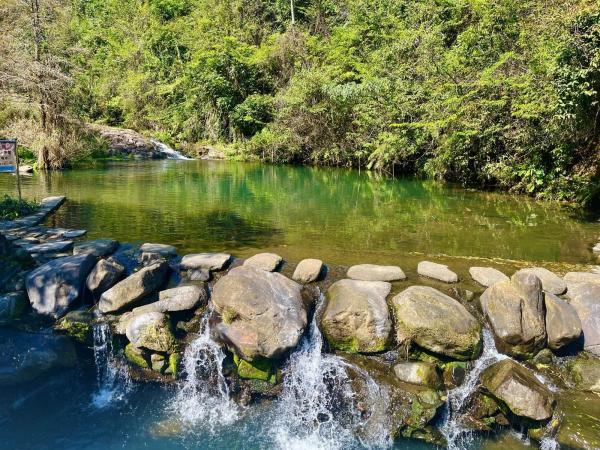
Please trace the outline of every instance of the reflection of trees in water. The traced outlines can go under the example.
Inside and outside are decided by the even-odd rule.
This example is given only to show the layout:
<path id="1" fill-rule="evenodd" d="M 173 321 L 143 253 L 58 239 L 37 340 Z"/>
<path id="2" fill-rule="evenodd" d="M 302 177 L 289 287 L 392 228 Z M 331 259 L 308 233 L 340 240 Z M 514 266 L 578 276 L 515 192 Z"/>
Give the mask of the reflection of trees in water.
<path id="1" fill-rule="evenodd" d="M 413 251 L 468 256 L 484 256 L 522 259 L 579 261 L 588 254 L 587 244 L 597 237 L 592 225 L 572 220 L 565 211 L 552 204 L 540 203 L 527 198 L 489 192 L 475 192 L 436 182 L 411 179 L 391 180 L 372 173 L 341 169 L 296 167 L 197 161 L 182 163 L 169 161 L 163 162 L 117 164 L 104 168 L 44 175 L 44 183 L 27 189 L 68 195 L 72 204 L 64 213 L 73 215 L 65 224 L 103 231 L 107 236 L 118 231 L 118 237 L 136 236 L 139 240 L 162 239 L 189 249 L 251 247 L 259 248 L 281 244 L 310 247 L 324 253 L 338 249 L 402 254 Z"/>

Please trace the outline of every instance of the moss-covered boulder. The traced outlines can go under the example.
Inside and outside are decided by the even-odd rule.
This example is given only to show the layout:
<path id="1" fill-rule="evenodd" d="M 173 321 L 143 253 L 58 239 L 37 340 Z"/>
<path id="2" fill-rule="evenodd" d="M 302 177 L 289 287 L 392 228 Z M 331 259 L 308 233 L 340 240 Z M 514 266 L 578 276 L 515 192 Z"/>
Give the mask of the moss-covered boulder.
<path id="1" fill-rule="evenodd" d="M 411 286 L 393 298 L 392 302 L 396 324 L 396 337 L 398 344 L 414 343 L 426 350 L 458 360 L 468 360 L 476 358 L 481 352 L 481 324 L 467 310 L 460 302 L 433 288 L 425 286 Z"/>
<path id="2" fill-rule="evenodd" d="M 267 381 L 273 384 L 276 382 L 276 368 L 272 360 L 265 358 L 258 357 L 251 361 L 248 361 L 240 358 L 234 354 L 234 362 L 236 366 L 238 375 L 244 379 L 251 379 Z"/>
<path id="3" fill-rule="evenodd" d="M 55 329 L 64 332 L 82 344 L 90 344 L 93 339 L 93 329 L 92 325 L 94 318 L 92 312 L 84 309 L 85 310 L 76 310 L 68 313 L 55 324 Z"/>
<path id="4" fill-rule="evenodd" d="M 323 312 L 320 322 L 320 328 L 331 347 L 347 352 L 358 353 L 372 353 L 386 350 L 392 325 L 386 298 L 392 288 L 388 282 L 372 281 L 362 281 L 345 279 L 335 283 L 328 289 Z"/>
<path id="5" fill-rule="evenodd" d="M 166 368 L 164 373 L 167 374 L 172 375 L 175 377 L 177 377 L 179 365 L 181 358 L 182 357 L 180 352 L 174 352 L 169 355 L 168 360 L 168 364 Z"/>
<path id="6" fill-rule="evenodd" d="M 441 388 L 441 380 L 436 365 L 428 362 L 416 361 L 402 361 L 392 367 L 396 376 L 400 380 L 407 383 L 430 387 L 436 389 Z"/>
<path id="7" fill-rule="evenodd" d="M 578 389 L 586 391 L 593 392 L 600 394 L 600 359 L 583 354 L 569 363 L 568 367 L 571 373 L 572 379 Z"/>
<path id="8" fill-rule="evenodd" d="M 556 439 L 562 449 L 583 450 L 595 450 L 600 449 L 600 398 L 597 394 L 573 391 L 565 391 L 560 394 L 558 402 L 558 408 L 561 414 L 561 423 L 558 431 L 556 435 Z"/>
<path id="9" fill-rule="evenodd" d="M 173 333 L 171 324 L 167 315 L 157 312 L 150 312 L 134 316 L 127 324 L 126 335 L 129 340 L 135 347 L 161 353 L 170 353 L 177 350 L 178 344 L 176 339 Z"/>
<path id="10" fill-rule="evenodd" d="M 135 347 L 132 343 L 128 343 L 124 350 L 124 355 L 127 360 L 132 364 L 140 368 L 146 369 L 150 369 L 150 364 L 148 356 L 146 352 L 139 348 Z"/>

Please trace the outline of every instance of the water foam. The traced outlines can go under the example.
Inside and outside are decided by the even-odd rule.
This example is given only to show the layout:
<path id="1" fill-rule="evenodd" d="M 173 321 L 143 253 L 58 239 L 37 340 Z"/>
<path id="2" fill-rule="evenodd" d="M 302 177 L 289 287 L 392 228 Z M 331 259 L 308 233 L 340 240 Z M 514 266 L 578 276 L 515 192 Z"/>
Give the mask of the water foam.
<path id="1" fill-rule="evenodd" d="M 190 160 L 192 159 L 185 156 L 179 152 L 175 150 L 166 144 L 154 139 L 151 141 L 158 150 L 165 155 L 166 155 L 167 159 L 184 160 Z"/>

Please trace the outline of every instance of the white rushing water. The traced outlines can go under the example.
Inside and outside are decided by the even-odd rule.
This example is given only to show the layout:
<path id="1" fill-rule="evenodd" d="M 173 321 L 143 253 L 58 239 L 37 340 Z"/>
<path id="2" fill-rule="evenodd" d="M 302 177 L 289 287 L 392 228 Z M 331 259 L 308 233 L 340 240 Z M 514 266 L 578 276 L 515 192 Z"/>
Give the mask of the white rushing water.
<path id="1" fill-rule="evenodd" d="M 151 141 L 160 152 L 166 155 L 167 159 L 186 160 L 192 159 L 185 156 L 179 152 L 175 150 L 166 144 L 161 142 L 157 140 L 152 139 Z"/>
<path id="2" fill-rule="evenodd" d="M 170 407 L 188 427 L 200 427 L 207 431 L 214 432 L 225 425 L 231 424 L 239 418 L 240 409 L 231 399 L 227 383 L 223 371 L 223 361 L 226 356 L 223 350 L 211 337 L 209 319 L 211 312 L 207 310 L 203 317 L 199 334 L 187 347 L 183 355 L 184 378 Z"/>
<path id="3" fill-rule="evenodd" d="M 483 333 L 483 350 L 481 355 L 460 386 L 448 392 L 444 422 L 441 429 L 447 441 L 447 448 L 451 450 L 463 450 L 468 449 L 473 439 L 473 431 L 465 427 L 462 421 L 462 415 L 472 395 L 477 389 L 480 375 L 486 368 L 499 361 L 509 357 L 499 353 L 496 348 L 492 333 L 489 329 L 484 328 Z"/>
<path id="4" fill-rule="evenodd" d="M 112 335 L 110 327 L 107 323 L 96 323 L 93 325 L 94 353 L 98 390 L 93 394 L 92 401 L 92 405 L 99 409 L 103 409 L 121 402 L 126 401 L 127 395 L 133 387 L 133 384 L 126 367 L 122 364 L 118 363 L 113 352 Z"/>

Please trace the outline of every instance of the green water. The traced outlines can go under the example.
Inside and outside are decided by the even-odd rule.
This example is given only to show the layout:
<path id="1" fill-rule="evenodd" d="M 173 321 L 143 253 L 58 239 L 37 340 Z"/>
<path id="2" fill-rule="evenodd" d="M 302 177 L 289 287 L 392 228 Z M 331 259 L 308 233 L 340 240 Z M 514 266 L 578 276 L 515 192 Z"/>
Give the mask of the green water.
<path id="1" fill-rule="evenodd" d="M 275 251 L 291 261 L 316 256 L 331 264 L 345 265 L 366 262 L 406 265 L 408 270 L 423 256 L 447 255 L 460 269 L 470 264 L 464 258 L 493 258 L 498 265 L 531 262 L 549 265 L 556 263 L 580 264 L 594 262 L 591 247 L 600 233 L 599 224 L 576 219 L 564 208 L 518 196 L 470 191 L 434 182 L 409 179 L 393 180 L 351 170 L 275 166 L 215 161 L 166 161 L 114 163 L 105 166 L 23 177 L 23 195 L 30 199 L 39 199 L 47 195 L 66 195 L 69 200 L 52 221 L 53 225 L 88 229 L 90 237 L 111 237 L 128 242 L 159 242 L 174 244 L 181 253 L 204 251 L 228 251 L 241 258 L 263 250 Z M 0 178 L 0 191 L 14 191 L 14 177 L 3 174 Z"/>

